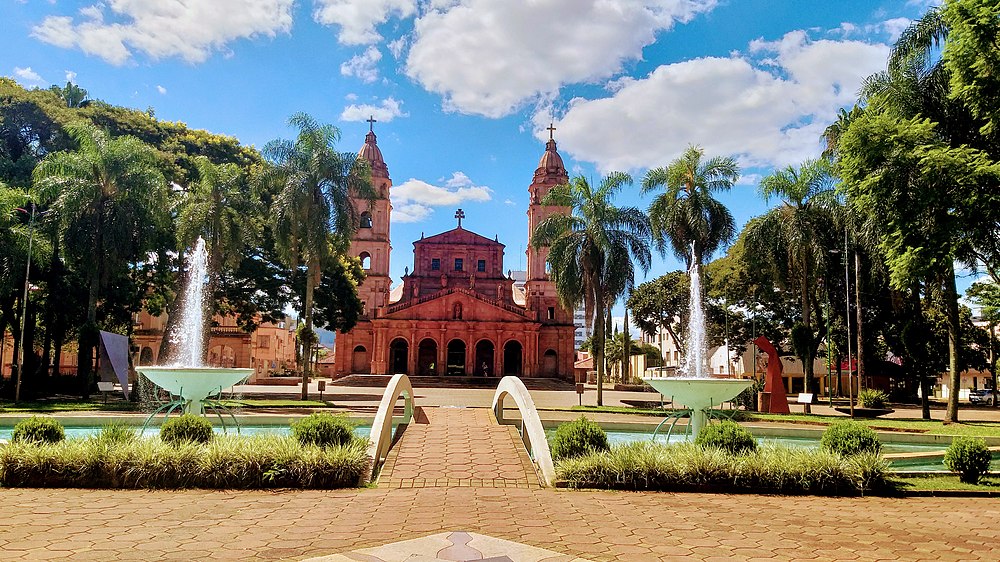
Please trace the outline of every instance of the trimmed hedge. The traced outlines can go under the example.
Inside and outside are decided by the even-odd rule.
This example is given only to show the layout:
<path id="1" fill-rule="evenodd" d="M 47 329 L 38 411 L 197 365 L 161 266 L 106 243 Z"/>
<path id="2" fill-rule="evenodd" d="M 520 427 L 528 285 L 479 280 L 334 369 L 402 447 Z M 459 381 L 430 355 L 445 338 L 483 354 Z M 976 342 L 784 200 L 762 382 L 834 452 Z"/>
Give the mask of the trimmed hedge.
<path id="1" fill-rule="evenodd" d="M 732 421 L 726 420 L 719 423 L 705 426 L 696 437 L 695 444 L 704 447 L 714 447 L 728 452 L 734 455 L 752 453 L 757 450 L 758 445 L 752 434 L 747 429 Z"/>
<path id="2" fill-rule="evenodd" d="M 61 423 L 56 419 L 49 417 L 33 416 L 17 423 L 14 427 L 12 433 L 12 442 L 43 443 L 56 443 L 65 439 L 65 432 Z"/>
<path id="3" fill-rule="evenodd" d="M 212 423 L 202 416 L 188 413 L 175 418 L 166 420 L 160 427 L 159 437 L 162 441 L 169 444 L 178 445 L 186 442 L 207 443 L 211 441 L 214 435 Z"/>
<path id="4" fill-rule="evenodd" d="M 293 436 L 301 445 L 314 445 L 322 447 L 347 445 L 354 438 L 353 431 L 355 426 L 346 416 L 340 415 L 335 416 L 328 413 L 314 413 L 291 424 L 291 432 Z"/>
<path id="5" fill-rule="evenodd" d="M 262 435 L 252 437 L 218 436 L 209 444 L 199 444 L 188 441 L 173 446 L 154 439 L 138 439 L 111 444 L 98 438 L 77 439 L 51 444 L 12 443 L 0 448 L 0 487 L 20 487 L 123 488 L 127 489 L 176 488 L 253 489 L 282 488 L 331 489 L 362 486 L 370 473 L 371 463 L 365 440 L 355 440 L 343 447 L 302 446 L 295 440 L 284 436 Z"/>
<path id="6" fill-rule="evenodd" d="M 877 454 L 881 453 L 881 443 L 876 433 L 869 427 L 859 423 L 845 420 L 830 425 L 824 432 L 821 438 L 821 448 L 828 451 L 848 457 L 865 453 Z"/>
<path id="7" fill-rule="evenodd" d="M 973 484 L 977 484 L 983 475 L 989 471 L 992 455 L 983 439 L 971 437 L 956 437 L 946 451 L 943 461 L 944 465 L 951 471 L 958 473 L 961 482 Z"/>
<path id="8" fill-rule="evenodd" d="M 824 450 L 812 451 L 770 444 L 762 446 L 757 452 L 736 457 L 718 448 L 704 448 L 688 443 L 669 445 L 641 442 L 614 447 L 609 451 L 559 461 L 556 466 L 557 476 L 571 487 L 588 487 L 648 491 L 702 491 L 834 495 L 856 495 L 870 493 L 890 493 L 896 490 L 896 483 L 890 479 L 889 463 L 876 454 L 864 453 L 848 458 Z"/>
<path id="9" fill-rule="evenodd" d="M 550 451 L 553 459 L 572 458 L 596 452 L 607 451 L 609 446 L 606 432 L 597 424 L 582 416 L 579 419 L 559 425 L 550 443 Z"/>

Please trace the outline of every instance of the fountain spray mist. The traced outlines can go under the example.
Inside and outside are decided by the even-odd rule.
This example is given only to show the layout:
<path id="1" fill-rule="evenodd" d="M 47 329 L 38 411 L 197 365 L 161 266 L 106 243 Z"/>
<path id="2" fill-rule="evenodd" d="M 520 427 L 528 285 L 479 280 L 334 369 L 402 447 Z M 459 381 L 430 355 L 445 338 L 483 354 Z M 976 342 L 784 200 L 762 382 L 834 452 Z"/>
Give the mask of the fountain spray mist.
<path id="1" fill-rule="evenodd" d="M 188 280 L 183 294 L 180 319 L 170 340 L 175 344 L 174 365 L 186 367 L 200 367 L 204 365 L 203 346 L 205 319 L 204 292 L 207 279 L 207 267 L 208 255 L 203 238 L 199 237 L 188 256 Z"/>
<path id="2" fill-rule="evenodd" d="M 687 349 L 683 371 L 687 377 L 703 378 L 708 376 L 707 363 L 707 344 L 705 316 L 702 299 L 702 291 L 700 273 L 700 266 L 694 258 L 694 247 L 692 243 L 692 261 L 689 270 L 690 294 L 688 331 L 686 343 Z"/>

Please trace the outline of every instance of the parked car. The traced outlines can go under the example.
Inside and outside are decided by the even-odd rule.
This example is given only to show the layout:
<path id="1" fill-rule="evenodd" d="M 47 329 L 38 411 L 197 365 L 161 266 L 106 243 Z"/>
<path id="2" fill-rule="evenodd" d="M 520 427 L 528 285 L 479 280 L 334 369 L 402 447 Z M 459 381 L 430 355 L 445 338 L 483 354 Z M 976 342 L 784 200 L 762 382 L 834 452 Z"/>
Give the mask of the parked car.
<path id="1" fill-rule="evenodd" d="M 993 391 L 990 389 L 979 389 L 977 390 L 971 390 L 969 396 L 970 403 L 975 404 L 993 405 L 994 399 Z"/>

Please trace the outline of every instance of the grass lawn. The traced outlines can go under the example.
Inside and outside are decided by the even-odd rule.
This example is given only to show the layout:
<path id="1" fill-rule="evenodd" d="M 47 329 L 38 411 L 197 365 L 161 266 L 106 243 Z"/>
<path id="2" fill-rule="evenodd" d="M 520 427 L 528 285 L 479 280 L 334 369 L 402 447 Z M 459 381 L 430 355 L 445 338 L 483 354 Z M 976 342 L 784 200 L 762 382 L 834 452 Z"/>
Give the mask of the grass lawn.
<path id="1" fill-rule="evenodd" d="M 919 491 L 930 490 L 934 491 L 945 490 L 980 491 L 987 491 L 1000 492 L 1000 478 L 994 477 L 983 478 L 979 484 L 974 485 L 960 482 L 957 475 L 922 477 L 900 479 L 903 484 L 904 490 L 913 491 Z"/>

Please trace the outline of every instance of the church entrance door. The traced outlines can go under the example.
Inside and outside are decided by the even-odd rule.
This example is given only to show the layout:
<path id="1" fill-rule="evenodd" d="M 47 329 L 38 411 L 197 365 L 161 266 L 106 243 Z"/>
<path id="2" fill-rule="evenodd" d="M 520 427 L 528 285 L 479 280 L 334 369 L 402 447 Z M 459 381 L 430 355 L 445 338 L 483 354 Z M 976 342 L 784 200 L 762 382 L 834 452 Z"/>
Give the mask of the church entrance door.
<path id="1" fill-rule="evenodd" d="M 494 343 L 488 340 L 483 340 L 477 343 L 475 351 L 474 374 L 477 376 L 494 376 Z"/>
<path id="2" fill-rule="evenodd" d="M 504 345 L 503 366 L 504 375 L 513 375 L 520 376 L 522 373 L 522 347 L 520 343 L 516 341 L 509 341 Z"/>
<path id="3" fill-rule="evenodd" d="M 408 374 L 408 342 L 402 338 L 395 338 L 390 345 L 390 366 L 391 370 L 390 374 Z"/>
<path id="4" fill-rule="evenodd" d="M 437 343 L 432 339 L 428 338 L 421 341 L 418 348 L 418 354 L 417 375 L 430 376 L 436 375 L 438 371 L 437 364 Z"/>
<path id="5" fill-rule="evenodd" d="M 466 352 L 466 345 L 464 341 L 456 339 L 448 343 L 447 354 L 447 374 L 457 376 L 466 376 L 465 356 Z"/>

